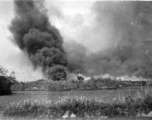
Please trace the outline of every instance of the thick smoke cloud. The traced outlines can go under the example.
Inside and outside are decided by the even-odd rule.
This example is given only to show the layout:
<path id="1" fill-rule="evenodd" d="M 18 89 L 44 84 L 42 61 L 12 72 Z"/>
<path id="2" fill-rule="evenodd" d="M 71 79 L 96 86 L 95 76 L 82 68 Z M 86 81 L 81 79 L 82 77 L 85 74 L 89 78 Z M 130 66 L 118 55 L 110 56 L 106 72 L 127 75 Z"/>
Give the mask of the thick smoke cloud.
<path id="1" fill-rule="evenodd" d="M 35 69 L 40 68 L 38 67 L 42 68 L 43 73 L 49 78 L 50 78 L 51 74 L 49 74 L 51 70 L 51 68 L 57 65 L 66 66 L 67 64 L 66 55 L 62 46 L 63 42 L 63 39 L 57 29 L 49 23 L 48 16 L 47 18 L 45 7 L 44 9 L 43 4 L 41 1 L 26 0 L 15 0 L 15 13 L 16 13 L 15 17 L 12 21 L 12 23 L 10 27 L 10 30 L 13 34 L 13 41 L 24 53 L 28 56 L 32 63 Z"/>
<path id="2" fill-rule="evenodd" d="M 108 73 L 115 76 L 126 75 L 133 76 L 131 75 L 146 77 L 152 77 L 152 57 L 152 49 L 151 51 L 152 43 L 152 2 L 123 2 L 117 1 L 105 2 L 101 1 L 95 2 L 90 10 L 92 14 L 90 14 L 88 21 L 92 21 L 85 24 L 86 19 L 87 18 L 83 19 L 83 15 L 80 15 L 80 25 L 75 24 L 68 22 L 69 27 L 71 23 L 74 27 L 73 29 L 79 30 L 83 24 L 83 28 L 81 29 L 78 35 L 80 35 L 82 42 L 76 42 L 79 37 L 75 38 L 70 37 L 71 34 L 69 33 L 64 34 L 66 30 L 64 32 L 62 28 L 60 32 L 65 36 L 77 40 L 73 41 L 67 41 L 63 44 L 63 40 L 58 30 L 50 24 L 44 7 L 41 1 L 36 2 L 32 0 L 15 0 L 15 7 L 16 15 L 10 27 L 10 29 L 14 36 L 13 42 L 28 56 L 36 70 L 39 66 L 45 75 L 49 77 L 52 70 L 52 69 L 68 67 L 67 68 L 69 71 L 74 72 L 78 71 L 90 75 L 95 75 L 104 74 Z M 62 21 L 61 25 L 68 21 L 68 17 L 64 16 L 66 14 L 62 14 L 62 10 L 60 10 L 56 13 L 51 10 L 51 14 L 57 14 L 57 18 L 56 20 L 60 19 Z M 94 44 L 91 46 L 87 47 L 87 41 Z M 79 15 L 74 18 L 79 20 Z M 105 45 L 100 46 L 102 42 Z M 92 46 L 96 45 L 97 49 Z M 62 46 L 64 44 L 64 50 Z M 95 51 L 91 50 L 95 48 Z M 73 34 L 76 32 L 74 30 Z M 86 24 L 90 23 L 89 25 Z M 66 26 L 67 24 L 63 25 Z"/>
<path id="3" fill-rule="evenodd" d="M 72 43 L 65 44 L 65 49 L 68 46 L 73 46 L 66 50 L 68 57 L 68 61 L 69 63 L 68 68 L 73 71 L 79 70 L 83 73 L 91 75 L 108 73 L 115 76 L 120 75 L 127 75 L 131 76 L 133 75 L 145 77 L 152 77 L 152 49 L 151 50 L 152 44 L 152 2 L 114 2 L 96 2 L 93 6 L 92 10 L 96 16 L 95 22 L 97 27 L 96 26 L 96 31 L 101 31 L 99 30 L 106 26 L 110 30 L 109 34 L 114 38 L 110 41 L 109 48 L 104 51 L 99 51 L 95 53 L 88 52 L 87 48 L 80 44 L 71 42 Z M 93 41 L 96 42 L 96 40 Z"/>

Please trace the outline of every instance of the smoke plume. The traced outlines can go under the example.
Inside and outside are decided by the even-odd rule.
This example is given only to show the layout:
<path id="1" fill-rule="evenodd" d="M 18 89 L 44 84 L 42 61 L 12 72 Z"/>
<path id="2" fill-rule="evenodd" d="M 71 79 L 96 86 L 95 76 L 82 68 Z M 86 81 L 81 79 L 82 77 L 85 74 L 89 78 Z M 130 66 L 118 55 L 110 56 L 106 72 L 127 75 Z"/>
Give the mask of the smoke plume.
<path id="1" fill-rule="evenodd" d="M 96 16 L 93 23 L 94 29 L 93 35 L 95 33 L 101 35 L 100 31 L 104 28 L 109 33 L 108 36 L 111 36 L 112 39 L 107 39 L 109 45 L 107 49 L 101 50 L 96 51 L 98 52 L 87 52 L 91 50 L 87 48 L 85 44 L 81 44 L 74 42 L 65 43 L 65 46 L 67 54 L 69 65 L 68 63 L 68 68 L 72 71 L 80 70 L 83 73 L 91 75 L 108 73 L 115 76 L 122 75 L 126 75 L 133 76 L 131 75 L 146 77 L 152 77 L 152 48 L 151 50 L 152 42 L 152 2 L 124 2 L 118 2 L 112 1 L 108 2 L 98 1 L 93 6 L 91 9 Z M 87 33 L 88 37 L 92 33 Z M 96 39 L 94 39 L 94 42 L 98 43 Z M 93 49 L 94 45 L 90 48 Z M 102 41 L 102 36 L 100 38 Z"/>
<path id="2" fill-rule="evenodd" d="M 44 7 L 42 2 L 38 1 L 36 2 L 32 0 L 15 0 L 15 7 L 16 15 L 10 27 L 10 29 L 13 34 L 14 38 L 13 40 L 18 47 L 28 56 L 32 63 L 35 69 L 42 68 L 42 72 L 47 76 L 50 77 L 51 71 L 55 71 L 56 68 L 60 68 L 61 71 L 66 67 L 70 72 L 74 72 L 78 71 L 88 75 L 93 75 L 104 74 L 108 73 L 114 76 L 126 75 L 130 76 L 134 75 L 137 76 L 148 77 L 146 78 L 152 77 L 152 48 L 151 50 L 152 42 L 152 2 L 143 2 L 139 1 L 137 2 L 129 1 L 125 2 L 115 1 L 104 2 L 102 1 L 92 2 L 87 5 L 81 9 L 74 9 L 75 13 L 78 10 L 83 10 L 82 13 L 76 14 L 71 12 L 67 17 L 60 8 L 51 7 L 51 23 L 56 23 L 59 28 L 62 35 L 66 38 L 63 45 L 63 39 L 58 31 L 55 27 L 50 24 Z M 89 9 L 85 10 L 84 11 L 88 5 L 89 7 L 91 3 L 92 5 Z M 57 75 L 65 76 L 65 74 L 61 74 L 60 71 Z M 56 14 L 56 18 L 53 22 L 53 18 Z M 67 38 L 70 39 L 76 39 L 74 40 L 68 41 Z M 73 17 L 70 19 L 70 15 Z M 64 48 L 62 47 L 64 44 Z"/>
<path id="3" fill-rule="evenodd" d="M 62 46 L 63 42 L 63 38 L 61 36 L 59 32 L 55 27 L 50 24 L 47 16 L 46 11 L 41 1 L 27 0 L 15 0 L 15 17 L 12 21 L 10 28 L 10 30 L 13 34 L 13 42 L 28 56 L 34 67 L 36 69 L 40 67 L 45 76 L 46 75 L 49 79 L 51 75 L 50 73 L 52 67 L 53 69 L 56 65 L 65 67 L 67 64 L 66 55 Z"/>

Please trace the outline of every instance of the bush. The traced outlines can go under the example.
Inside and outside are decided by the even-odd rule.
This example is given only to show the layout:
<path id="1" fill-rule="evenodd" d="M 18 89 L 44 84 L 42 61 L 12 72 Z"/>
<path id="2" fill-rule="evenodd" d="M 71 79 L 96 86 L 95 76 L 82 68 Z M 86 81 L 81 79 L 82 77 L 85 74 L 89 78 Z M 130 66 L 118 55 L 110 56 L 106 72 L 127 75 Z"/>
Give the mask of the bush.
<path id="1" fill-rule="evenodd" d="M 7 95 L 12 93 L 11 90 L 11 85 L 15 82 L 16 82 L 14 74 L 16 73 L 14 72 L 12 72 L 10 76 L 7 76 L 7 74 L 8 70 L 6 70 L 0 66 L 0 95 Z"/>
<path id="2" fill-rule="evenodd" d="M 9 78 L 5 76 L 0 76 L 0 95 L 6 95 L 11 94 L 11 86 L 12 84 Z"/>

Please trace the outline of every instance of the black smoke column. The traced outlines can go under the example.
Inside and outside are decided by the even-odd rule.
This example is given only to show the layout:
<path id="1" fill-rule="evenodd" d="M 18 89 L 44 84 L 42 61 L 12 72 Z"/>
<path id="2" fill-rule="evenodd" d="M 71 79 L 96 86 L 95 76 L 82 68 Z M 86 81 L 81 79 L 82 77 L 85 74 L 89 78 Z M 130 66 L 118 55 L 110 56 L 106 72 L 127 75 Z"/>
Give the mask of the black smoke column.
<path id="1" fill-rule="evenodd" d="M 44 10 L 43 6 L 41 2 L 36 2 L 32 0 L 15 0 L 15 10 L 16 14 L 14 20 L 13 18 L 12 23 L 10 27 L 10 30 L 13 34 L 13 42 L 26 54 L 27 54 L 35 69 L 39 68 L 38 67 L 42 68 L 42 73 L 49 78 L 52 78 L 52 74 L 51 71 L 55 71 L 51 69 L 55 69 L 60 67 L 61 68 L 65 68 L 67 64 L 66 55 L 62 46 L 63 42 L 63 40 L 59 32 L 55 27 L 50 24 L 47 16 Z M 65 74 L 65 69 L 62 69 Z M 39 3 L 41 6 L 36 5 Z M 61 69 L 58 71 L 62 72 L 61 71 Z"/>

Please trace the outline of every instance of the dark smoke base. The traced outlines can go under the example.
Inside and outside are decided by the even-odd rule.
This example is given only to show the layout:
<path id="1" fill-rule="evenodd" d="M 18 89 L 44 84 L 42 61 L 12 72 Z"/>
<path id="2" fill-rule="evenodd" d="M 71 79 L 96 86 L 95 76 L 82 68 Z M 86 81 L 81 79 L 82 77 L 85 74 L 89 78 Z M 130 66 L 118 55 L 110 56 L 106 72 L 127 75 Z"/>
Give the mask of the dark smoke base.
<path id="1" fill-rule="evenodd" d="M 32 0 L 15 0 L 15 9 L 16 15 L 12 22 L 11 27 L 10 25 L 10 30 L 13 34 L 13 42 L 15 42 L 18 47 L 26 54 L 27 54 L 35 69 L 36 69 L 41 66 L 43 74 L 49 78 L 51 78 L 52 74 L 51 71 L 54 71 L 51 69 L 56 69 L 55 65 L 59 66 L 64 67 L 67 65 L 66 55 L 62 46 L 63 42 L 63 40 L 59 32 L 55 27 L 50 24 L 47 16 L 45 12 L 45 8 L 43 8 L 43 3 L 40 1 L 35 2 Z"/>

